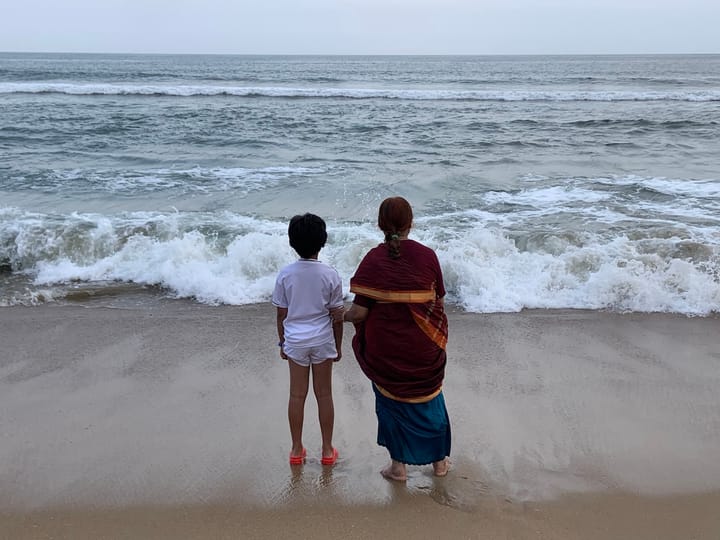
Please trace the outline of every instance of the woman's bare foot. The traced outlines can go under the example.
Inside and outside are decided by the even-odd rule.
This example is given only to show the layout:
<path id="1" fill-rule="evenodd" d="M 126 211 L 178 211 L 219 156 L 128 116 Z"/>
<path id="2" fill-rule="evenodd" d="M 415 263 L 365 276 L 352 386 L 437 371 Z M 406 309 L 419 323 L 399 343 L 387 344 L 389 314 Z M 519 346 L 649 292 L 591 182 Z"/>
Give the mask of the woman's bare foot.
<path id="1" fill-rule="evenodd" d="M 407 479 L 407 475 L 406 468 L 405 464 L 392 460 L 391 464 L 389 465 L 381 471 L 382 476 L 387 479 L 400 482 L 405 482 Z"/>
<path id="2" fill-rule="evenodd" d="M 434 476 L 439 477 L 443 477 L 447 475 L 450 469 L 450 461 L 447 457 L 442 460 L 433 462 L 433 470 Z"/>

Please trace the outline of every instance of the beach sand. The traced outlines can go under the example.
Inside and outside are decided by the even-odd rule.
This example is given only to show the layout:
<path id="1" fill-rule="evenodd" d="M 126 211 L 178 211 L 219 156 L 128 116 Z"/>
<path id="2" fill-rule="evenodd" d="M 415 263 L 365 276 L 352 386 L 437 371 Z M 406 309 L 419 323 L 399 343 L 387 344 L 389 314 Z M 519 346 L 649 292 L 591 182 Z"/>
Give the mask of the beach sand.
<path id="1" fill-rule="evenodd" d="M 342 457 L 333 469 L 319 464 L 319 430 L 312 395 L 306 407 L 305 443 L 309 453 L 307 465 L 291 469 L 288 464 L 287 367 L 277 353 L 274 310 L 270 305 L 208 307 L 184 301 L 160 301 L 144 307 L 53 306 L 0 308 L 0 539 L 53 538 L 399 538 L 720 539 L 720 319 L 658 314 L 620 314 L 580 311 L 539 311 L 484 315 L 451 311 L 445 395 L 453 427 L 453 471 L 445 478 L 433 478 L 430 467 L 410 467 L 407 485 L 388 482 L 378 472 L 387 462 L 386 452 L 375 444 L 375 419 L 371 387 L 355 363 L 350 347 L 351 327 L 347 324 L 343 358 L 333 374 L 336 414 L 335 443 Z"/>

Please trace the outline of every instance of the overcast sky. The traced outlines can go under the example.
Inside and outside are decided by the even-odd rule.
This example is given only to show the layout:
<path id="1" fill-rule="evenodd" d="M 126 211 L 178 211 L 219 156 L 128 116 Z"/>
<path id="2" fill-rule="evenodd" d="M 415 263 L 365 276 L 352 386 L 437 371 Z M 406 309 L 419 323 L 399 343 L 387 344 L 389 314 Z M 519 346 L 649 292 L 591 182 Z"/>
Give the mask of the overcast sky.
<path id="1" fill-rule="evenodd" d="M 572 54 L 595 53 L 720 53 L 720 0 L 167 0 L 0 0 L 0 51 L 285 54 Z"/>

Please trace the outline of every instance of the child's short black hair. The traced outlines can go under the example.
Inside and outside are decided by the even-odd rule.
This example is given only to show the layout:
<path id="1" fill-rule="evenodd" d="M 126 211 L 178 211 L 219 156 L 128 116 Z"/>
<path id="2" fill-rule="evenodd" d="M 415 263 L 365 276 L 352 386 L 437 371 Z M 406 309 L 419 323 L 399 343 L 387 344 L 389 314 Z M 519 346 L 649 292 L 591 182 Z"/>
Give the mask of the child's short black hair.
<path id="1" fill-rule="evenodd" d="M 308 213 L 302 215 L 296 215 L 290 221 L 288 229 L 289 243 L 302 258 L 309 258 L 317 254 L 327 241 L 326 225 L 323 219 L 316 215 Z"/>

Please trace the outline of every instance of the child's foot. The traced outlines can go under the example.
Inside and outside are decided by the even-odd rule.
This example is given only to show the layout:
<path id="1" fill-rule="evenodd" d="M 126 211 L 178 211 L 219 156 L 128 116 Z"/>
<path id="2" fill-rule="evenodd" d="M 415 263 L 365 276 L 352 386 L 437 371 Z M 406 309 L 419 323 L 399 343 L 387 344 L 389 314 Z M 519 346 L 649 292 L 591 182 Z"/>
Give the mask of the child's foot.
<path id="1" fill-rule="evenodd" d="M 447 457 L 442 460 L 434 462 L 433 465 L 433 472 L 436 477 L 443 477 L 447 475 L 450 469 L 450 461 Z"/>
<path id="2" fill-rule="evenodd" d="M 404 464 L 393 460 L 390 465 L 389 465 L 381 471 L 381 475 L 385 478 L 389 480 L 401 482 L 405 482 L 407 479 L 407 475 L 406 468 Z"/>
<path id="3" fill-rule="evenodd" d="M 305 463 L 307 452 L 305 448 L 302 448 L 301 452 L 297 454 L 290 453 L 289 460 L 290 465 L 301 465 Z"/>
<path id="4" fill-rule="evenodd" d="M 323 455 L 321 459 L 321 464 L 324 465 L 334 465 L 338 459 L 339 455 L 338 451 L 333 446 L 331 454 L 329 456 Z"/>

